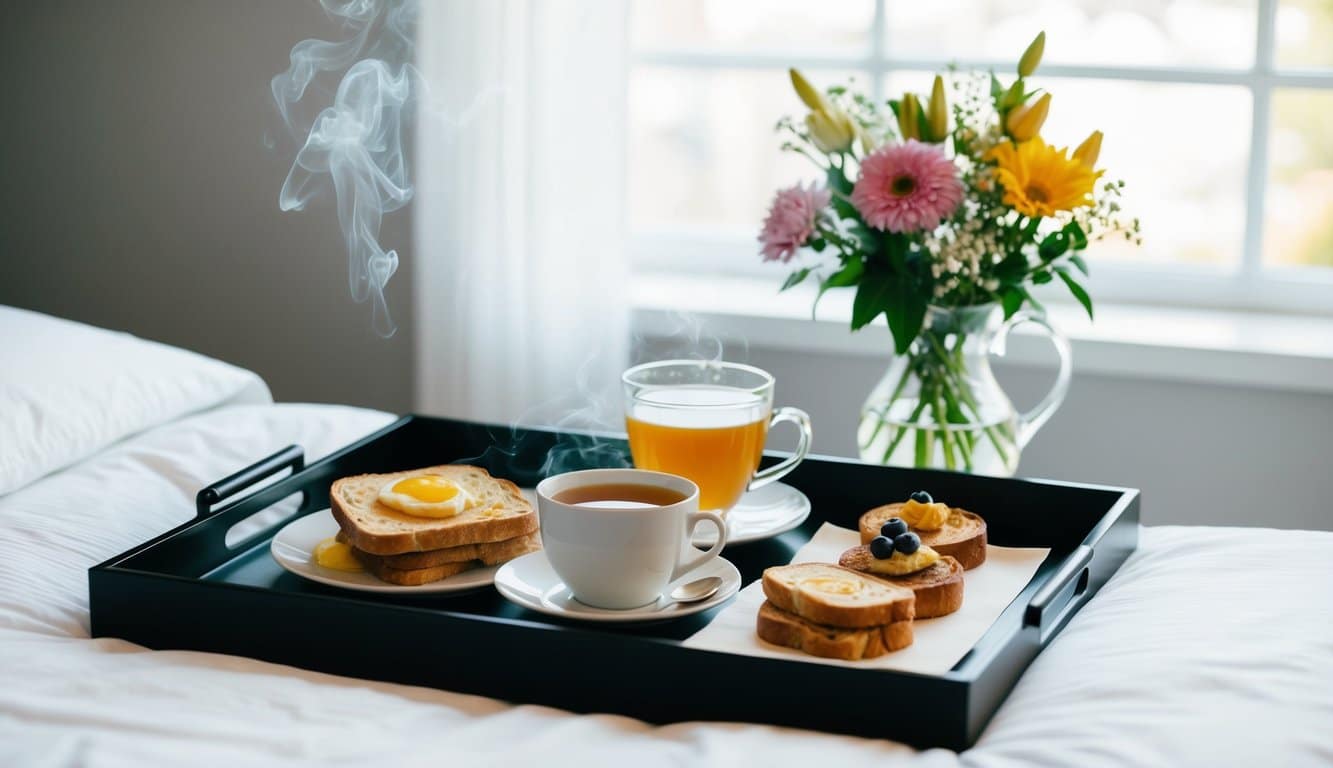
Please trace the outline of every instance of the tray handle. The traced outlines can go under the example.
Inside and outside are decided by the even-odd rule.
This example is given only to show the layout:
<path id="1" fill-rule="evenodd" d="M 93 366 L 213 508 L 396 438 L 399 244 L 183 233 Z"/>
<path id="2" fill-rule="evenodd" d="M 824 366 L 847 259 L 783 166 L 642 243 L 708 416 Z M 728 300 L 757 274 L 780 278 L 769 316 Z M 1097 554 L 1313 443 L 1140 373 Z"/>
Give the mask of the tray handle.
<path id="1" fill-rule="evenodd" d="M 212 506 L 227 498 L 284 469 L 290 468 L 293 474 L 304 469 L 304 451 L 300 445 L 290 445 L 281 450 L 235 473 L 213 483 L 200 490 L 196 497 L 197 519 L 205 517 L 212 512 Z"/>
<path id="2" fill-rule="evenodd" d="M 1078 605 L 1077 597 L 1087 591 L 1090 573 L 1089 568 L 1094 552 L 1093 548 L 1085 544 L 1079 546 L 1061 565 L 1056 573 L 1031 599 L 1024 614 L 1024 625 L 1038 628 L 1041 642 L 1045 643 L 1051 632 Z"/>

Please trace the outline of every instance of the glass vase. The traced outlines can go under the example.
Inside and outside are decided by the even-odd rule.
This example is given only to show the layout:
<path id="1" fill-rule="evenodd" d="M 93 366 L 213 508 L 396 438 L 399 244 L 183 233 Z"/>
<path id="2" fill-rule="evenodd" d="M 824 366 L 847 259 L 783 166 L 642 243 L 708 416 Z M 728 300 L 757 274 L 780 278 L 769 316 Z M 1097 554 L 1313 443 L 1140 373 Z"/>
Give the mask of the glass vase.
<path id="1" fill-rule="evenodd" d="M 1006 321 L 999 304 L 965 307 L 929 307 L 922 330 L 905 354 L 894 357 L 885 375 L 864 403 L 858 430 L 858 443 L 862 460 L 880 464 L 942 469 L 997 476 L 1012 476 L 1017 469 L 1022 449 L 1061 404 L 1067 391 L 1071 372 L 1069 344 L 1040 315 L 1021 311 Z M 990 356 L 1002 355 L 1009 330 L 1022 323 L 1033 323 L 1050 338 L 1060 357 L 1059 371 L 1054 386 L 1036 408 L 1019 414 L 991 372 Z"/>

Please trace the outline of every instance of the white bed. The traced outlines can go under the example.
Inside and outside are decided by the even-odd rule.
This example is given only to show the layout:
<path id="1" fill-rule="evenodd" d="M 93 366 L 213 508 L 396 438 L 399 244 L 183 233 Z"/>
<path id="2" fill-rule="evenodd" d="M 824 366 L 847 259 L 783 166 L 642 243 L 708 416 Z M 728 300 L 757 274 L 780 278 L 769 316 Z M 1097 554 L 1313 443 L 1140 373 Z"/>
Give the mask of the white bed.
<path id="1" fill-rule="evenodd" d="M 123 641 L 89 638 L 86 568 L 189 519 L 197 488 L 287 444 L 300 443 L 311 460 L 387 423 L 391 415 L 341 406 L 273 405 L 257 376 L 202 358 L 138 361 L 150 385 L 183 375 L 190 386 L 112 388 L 118 403 L 181 395 L 182 408 L 142 407 L 139 421 L 80 442 L 76 450 L 40 452 L 45 466 L 20 473 L 24 450 L 12 442 L 70 419 L 89 423 L 101 392 L 30 383 L 61 368 L 42 368 L 43 344 L 11 344 L 20 325 L 49 334 L 72 333 L 99 350 L 112 342 L 86 329 L 0 308 L 0 409 L 0 465 L 20 487 L 0 488 L 0 766 L 289 765 L 363 763 L 382 765 L 813 765 L 1025 766 L 1029 765 L 1292 766 L 1333 765 L 1333 534 L 1257 529 L 1146 528 L 1139 551 L 1030 668 L 974 749 L 961 754 L 936 750 L 919 753 L 898 744 L 747 724 L 689 723 L 658 727 L 616 716 L 582 716 L 434 690 L 343 678 L 239 658 L 190 652 L 154 652 Z M 133 353 L 79 356 L 80 364 L 115 368 Z M 131 351 L 144 342 L 116 336 Z"/>

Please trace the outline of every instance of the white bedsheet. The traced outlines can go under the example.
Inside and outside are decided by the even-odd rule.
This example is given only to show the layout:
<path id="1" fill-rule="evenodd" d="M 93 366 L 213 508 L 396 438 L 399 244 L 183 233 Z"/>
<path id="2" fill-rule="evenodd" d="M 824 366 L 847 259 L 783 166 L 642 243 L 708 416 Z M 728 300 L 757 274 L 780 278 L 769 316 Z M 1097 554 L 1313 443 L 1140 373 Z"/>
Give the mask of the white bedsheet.
<path id="1" fill-rule="evenodd" d="M 222 409 L 154 430 L 0 499 L 0 766 L 295 765 L 370 763 L 382 766 L 453 765 L 803 765 L 1022 766 L 1033 765 L 1333 765 L 1333 534 L 1261 530 L 1186 528 L 1145 529 L 1140 551 L 1034 663 L 975 748 L 959 756 L 942 750 L 917 753 L 901 745 L 756 725 L 695 723 L 658 727 L 615 716 L 583 716 L 426 689 L 341 678 L 246 659 L 190 652 L 153 652 L 120 640 L 88 638 L 86 568 L 190 517 L 196 488 L 288 443 L 302 443 L 312 459 L 388 422 L 387 414 L 327 406 L 245 406 Z"/>

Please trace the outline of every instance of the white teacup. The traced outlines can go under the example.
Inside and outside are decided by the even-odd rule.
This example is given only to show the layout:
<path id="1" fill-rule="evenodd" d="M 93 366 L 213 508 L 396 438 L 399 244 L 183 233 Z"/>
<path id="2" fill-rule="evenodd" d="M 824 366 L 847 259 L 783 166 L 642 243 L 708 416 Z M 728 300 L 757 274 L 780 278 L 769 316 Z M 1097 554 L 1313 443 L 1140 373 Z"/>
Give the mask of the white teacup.
<path id="1" fill-rule="evenodd" d="M 543 546 L 549 563 L 579 601 L 590 606 L 609 609 L 629 609 L 656 602 L 668 584 L 720 555 L 727 538 L 726 524 L 718 513 L 698 510 L 699 489 L 692 481 L 675 475 L 638 469 L 596 469 L 566 473 L 544 479 L 537 487 Z M 685 497 L 679 501 L 661 506 L 627 505 L 615 506 L 605 502 L 570 504 L 553 498 L 576 488 L 617 484 L 655 486 Z M 697 523 L 708 519 L 719 529 L 718 542 L 701 554 L 689 542 Z"/>

